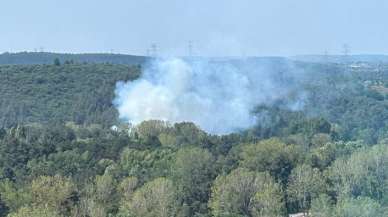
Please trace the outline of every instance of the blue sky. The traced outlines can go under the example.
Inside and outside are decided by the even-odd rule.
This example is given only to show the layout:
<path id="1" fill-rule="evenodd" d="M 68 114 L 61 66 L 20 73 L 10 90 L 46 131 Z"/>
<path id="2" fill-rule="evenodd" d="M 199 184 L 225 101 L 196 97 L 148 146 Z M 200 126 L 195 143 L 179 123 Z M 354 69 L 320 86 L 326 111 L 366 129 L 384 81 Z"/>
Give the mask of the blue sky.
<path id="1" fill-rule="evenodd" d="M 32 51 L 43 47 L 45 51 L 78 53 L 97 52 L 110 52 L 144 55 L 151 43 L 156 43 L 160 54 L 167 55 L 184 55 L 188 53 L 188 41 L 193 41 L 193 52 L 198 55 L 213 56 L 229 56 L 250 55 L 254 56 L 273 55 L 320 54 L 326 50 L 331 54 L 341 53 L 343 43 L 349 44 L 353 53 L 363 53 L 388 54 L 388 1 L 384 0 L 225 0 L 99 0 L 0 0 L 0 52 Z"/>

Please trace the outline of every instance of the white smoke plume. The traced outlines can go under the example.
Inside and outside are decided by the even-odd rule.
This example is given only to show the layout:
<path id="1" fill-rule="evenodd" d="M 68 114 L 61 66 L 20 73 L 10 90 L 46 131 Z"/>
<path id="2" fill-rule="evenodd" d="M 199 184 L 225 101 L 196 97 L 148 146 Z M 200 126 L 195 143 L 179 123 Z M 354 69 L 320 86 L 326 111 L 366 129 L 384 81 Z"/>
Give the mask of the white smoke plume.
<path id="1" fill-rule="evenodd" d="M 252 111 L 258 104 L 269 104 L 290 94 L 293 85 L 291 80 L 285 81 L 279 78 L 283 75 L 276 74 L 274 70 L 266 64 L 253 64 L 246 62 L 239 64 L 234 64 L 230 61 L 211 61 L 202 59 L 186 60 L 177 58 L 157 59 L 144 70 L 142 76 L 137 80 L 117 83 L 115 92 L 116 96 L 114 102 L 119 112 L 120 118 L 128 121 L 133 124 L 137 124 L 145 120 L 163 120 L 173 123 L 187 121 L 192 122 L 209 133 L 218 134 L 226 134 L 255 125 L 256 118 Z M 295 103 L 291 106 L 299 105 Z"/>

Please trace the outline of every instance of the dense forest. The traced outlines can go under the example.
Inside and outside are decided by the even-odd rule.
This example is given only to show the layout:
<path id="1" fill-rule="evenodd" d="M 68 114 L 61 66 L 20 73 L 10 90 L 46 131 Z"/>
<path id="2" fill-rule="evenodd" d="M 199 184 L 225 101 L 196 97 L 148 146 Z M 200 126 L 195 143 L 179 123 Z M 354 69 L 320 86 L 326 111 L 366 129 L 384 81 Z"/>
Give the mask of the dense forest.
<path id="1" fill-rule="evenodd" d="M 151 119 L 133 127 L 119 120 L 118 113 L 113 105 L 115 83 L 120 80 L 134 80 L 141 74 L 143 66 L 105 63 L 82 63 L 58 60 L 46 65 L 1 65 L 0 71 L 0 216 L 19 217 L 174 217 L 282 217 L 294 213 L 305 212 L 314 217 L 382 217 L 388 215 L 388 65 L 377 63 L 319 63 L 293 62 L 293 67 L 303 71 L 296 80 L 298 87 L 306 93 L 302 109 L 291 110 L 286 105 L 287 99 L 280 100 L 270 105 L 258 105 L 254 111 L 260 118 L 254 127 L 226 135 L 210 135 L 191 122 L 171 123 Z M 278 67 L 279 75 L 287 74 L 284 68 Z"/>
<path id="2" fill-rule="evenodd" d="M 52 64 L 55 59 L 57 59 L 62 62 L 70 61 L 84 63 L 108 63 L 117 64 L 134 65 L 141 64 L 145 62 L 147 58 L 144 56 L 140 56 L 120 54 L 103 53 L 89 54 L 68 54 L 45 52 L 22 52 L 14 53 L 6 52 L 1 54 L 0 55 L 0 64 L 11 64 L 15 65 L 20 64 L 24 65 L 31 64 Z"/>
<path id="3" fill-rule="evenodd" d="M 8 65 L 0 66 L 0 90 L 1 94 L 0 103 L 0 127 L 8 127 L 23 123 L 37 123 L 60 122 L 72 121 L 78 124 L 101 124 L 105 126 L 112 126 L 116 120 L 117 112 L 112 106 L 115 84 L 119 80 L 130 80 L 136 78 L 140 73 L 140 65 L 130 67 L 122 65 L 83 63 L 83 64 L 67 62 L 63 64 L 42 65 Z"/>

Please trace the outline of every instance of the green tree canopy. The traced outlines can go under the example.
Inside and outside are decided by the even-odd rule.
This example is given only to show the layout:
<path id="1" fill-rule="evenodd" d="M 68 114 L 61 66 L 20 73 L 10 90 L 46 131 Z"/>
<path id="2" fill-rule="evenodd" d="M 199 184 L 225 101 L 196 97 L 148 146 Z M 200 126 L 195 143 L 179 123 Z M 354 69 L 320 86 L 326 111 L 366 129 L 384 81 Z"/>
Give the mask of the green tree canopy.
<path id="1" fill-rule="evenodd" d="M 253 216 L 257 217 L 274 216 L 272 217 L 283 216 L 284 208 L 283 196 L 281 190 L 280 185 L 275 182 L 268 173 L 262 173 L 252 172 L 246 169 L 239 168 L 226 175 L 222 175 L 216 178 L 214 185 L 213 185 L 211 197 L 209 201 L 209 206 L 214 217 L 235 217 L 233 216 L 249 217 Z"/>
<path id="2" fill-rule="evenodd" d="M 149 217 L 174 217 L 177 213 L 178 209 L 177 202 L 177 197 L 175 188 L 172 181 L 165 178 L 158 178 L 154 180 L 147 183 L 134 192 L 133 197 L 128 201 L 123 201 L 120 213 L 123 216 L 138 217 L 136 216 Z"/>

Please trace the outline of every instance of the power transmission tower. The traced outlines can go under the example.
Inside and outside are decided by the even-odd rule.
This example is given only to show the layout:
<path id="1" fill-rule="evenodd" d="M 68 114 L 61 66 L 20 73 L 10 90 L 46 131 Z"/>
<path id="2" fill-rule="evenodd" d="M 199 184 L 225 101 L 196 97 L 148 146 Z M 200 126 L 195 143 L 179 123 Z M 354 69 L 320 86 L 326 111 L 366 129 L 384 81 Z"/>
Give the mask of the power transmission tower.
<path id="1" fill-rule="evenodd" d="M 188 43 L 188 56 L 191 57 L 193 56 L 193 42 L 190 40 Z"/>
<path id="2" fill-rule="evenodd" d="M 344 61 L 347 63 L 349 60 L 350 51 L 350 47 L 349 45 L 345 43 L 343 46 L 342 54 L 343 52 Z"/>
<path id="3" fill-rule="evenodd" d="M 343 47 L 343 51 L 342 51 L 344 56 L 348 56 L 350 53 L 350 46 L 348 44 L 344 44 Z"/>
<path id="4" fill-rule="evenodd" d="M 332 86 L 335 86 L 335 83 L 330 73 L 330 67 L 329 52 L 326 50 L 325 49 L 323 56 L 323 62 L 325 77 L 328 84 Z M 324 97 L 328 97 L 327 95 Z"/>
<path id="5" fill-rule="evenodd" d="M 327 50 L 325 50 L 323 56 L 323 62 L 326 75 L 327 74 L 329 70 L 329 54 Z"/>
<path id="6" fill-rule="evenodd" d="M 384 78 L 384 63 L 383 65 L 382 61 L 380 61 L 377 67 L 377 78 L 378 78 L 380 82 L 382 82 Z"/>
<path id="7" fill-rule="evenodd" d="M 157 56 L 158 48 L 157 44 L 156 43 L 152 43 L 151 46 L 150 50 L 151 54 L 151 56 L 156 57 Z"/>
<path id="8" fill-rule="evenodd" d="M 147 48 L 146 51 L 146 56 L 149 57 L 151 56 L 151 53 L 150 48 Z"/>
<path id="9" fill-rule="evenodd" d="M 323 56 L 323 62 L 326 64 L 328 64 L 329 60 L 329 54 L 327 50 L 325 50 Z"/>

